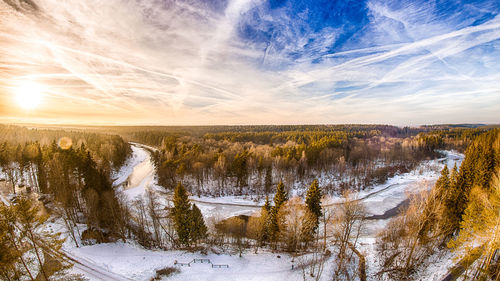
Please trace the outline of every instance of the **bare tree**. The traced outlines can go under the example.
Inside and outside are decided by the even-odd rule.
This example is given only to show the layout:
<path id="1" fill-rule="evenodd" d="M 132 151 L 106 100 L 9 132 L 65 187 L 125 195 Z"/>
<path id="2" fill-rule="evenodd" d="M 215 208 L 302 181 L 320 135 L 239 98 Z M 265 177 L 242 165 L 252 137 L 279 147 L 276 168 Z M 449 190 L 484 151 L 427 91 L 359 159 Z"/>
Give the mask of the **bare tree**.
<path id="1" fill-rule="evenodd" d="M 247 236 L 250 238 L 255 240 L 255 253 L 257 253 L 258 249 L 263 243 L 265 239 L 267 232 L 266 224 L 268 219 L 268 216 L 267 211 L 263 210 L 258 214 L 256 214 L 250 217 L 248 221 L 247 228 Z"/>
<path id="2" fill-rule="evenodd" d="M 285 247 L 287 251 L 294 252 L 301 247 L 301 244 L 304 245 L 313 239 L 315 224 L 316 226 L 316 218 L 312 212 L 307 207 L 300 198 L 294 197 L 285 203 L 280 209 L 278 213 L 279 234 L 280 240 Z"/>
<path id="3" fill-rule="evenodd" d="M 232 244 L 235 245 L 239 253 L 240 258 L 245 247 L 244 239 L 246 234 L 246 227 L 247 223 L 244 218 L 237 216 L 239 217 L 232 217 L 225 220 L 216 224 L 216 228 L 219 233 L 230 236 L 232 240 Z"/>
<path id="4" fill-rule="evenodd" d="M 431 192 L 424 191 L 410 195 L 410 203 L 407 209 L 398 216 L 392 219 L 384 230 L 379 235 L 377 245 L 378 256 L 380 257 L 382 268 L 379 274 L 395 280 L 411 280 L 413 274 L 425 261 L 442 242 L 435 233 L 434 228 L 438 220 L 437 216 L 440 204 L 432 190 Z"/>
<path id="5" fill-rule="evenodd" d="M 335 277 L 342 279 L 349 279 L 350 269 L 349 271 L 350 262 L 352 259 L 352 252 L 348 252 L 350 247 L 355 249 L 359 236 L 364 226 L 366 213 L 365 208 L 361 201 L 355 199 L 349 191 L 343 193 L 343 199 L 341 203 L 335 211 L 332 219 L 333 227 L 333 236 L 338 249 Z"/>

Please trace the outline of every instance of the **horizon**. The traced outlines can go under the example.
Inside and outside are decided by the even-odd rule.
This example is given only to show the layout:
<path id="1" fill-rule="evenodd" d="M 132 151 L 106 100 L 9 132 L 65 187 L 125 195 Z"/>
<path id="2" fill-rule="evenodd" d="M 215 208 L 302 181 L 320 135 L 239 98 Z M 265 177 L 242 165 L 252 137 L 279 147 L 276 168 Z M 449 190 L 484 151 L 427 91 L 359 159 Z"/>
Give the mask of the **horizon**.
<path id="1" fill-rule="evenodd" d="M 385 1 L 378 0 L 356 1 L 260 1 L 246 0 L 224 1 L 107 1 L 63 2 L 51 0 L 0 2 L 0 123 L 69 124 L 94 126 L 199 126 L 289 124 L 389 124 L 397 126 L 421 126 L 427 124 L 500 124 L 500 6 L 493 0 L 469 2 Z"/>
<path id="2" fill-rule="evenodd" d="M 446 123 L 403 125 L 384 123 L 312 123 L 308 124 L 304 123 L 300 124 L 277 124 L 273 123 L 261 124 L 218 124 L 202 125 L 198 124 L 178 125 L 166 125 L 144 124 L 95 124 L 63 123 L 14 123 L 16 122 L 9 123 L 0 121 L 0 125 L 7 126 L 17 126 L 30 128 L 30 126 L 44 128 L 42 127 L 66 128 L 64 129 L 94 127 L 98 128 L 115 127 L 131 127 L 148 128 L 181 127 L 259 127 L 274 126 L 278 127 L 293 126 L 391 126 L 399 128 L 411 128 L 434 127 L 447 127 L 469 128 L 492 127 L 500 127 L 500 123 Z"/>

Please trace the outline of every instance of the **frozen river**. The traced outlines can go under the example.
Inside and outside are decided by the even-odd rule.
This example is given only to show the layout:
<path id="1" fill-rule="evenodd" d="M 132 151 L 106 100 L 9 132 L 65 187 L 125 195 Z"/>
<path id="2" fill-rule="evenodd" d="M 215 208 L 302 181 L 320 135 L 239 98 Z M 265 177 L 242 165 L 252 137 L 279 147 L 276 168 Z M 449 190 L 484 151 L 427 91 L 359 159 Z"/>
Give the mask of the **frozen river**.
<path id="1" fill-rule="evenodd" d="M 442 151 L 443 158 L 423 162 L 411 172 L 395 176 L 387 180 L 386 183 L 368 188 L 364 191 L 355 194 L 354 199 L 362 201 L 366 208 L 368 217 L 374 215 L 382 218 L 370 222 L 368 227 L 373 229 L 369 233 L 374 232 L 385 224 L 380 221 L 385 221 L 387 217 L 382 216 L 387 212 L 386 216 L 398 213 L 390 210 L 395 208 L 407 199 L 408 193 L 430 188 L 438 178 L 441 170 L 446 163 L 451 168 L 455 163 L 459 166 L 465 155 L 452 151 Z M 157 191 L 163 191 L 156 183 L 154 165 L 150 157 L 150 151 L 154 148 L 132 143 L 132 155 L 115 177 L 115 185 L 122 186 L 126 195 L 131 199 L 144 194 L 145 190 L 150 189 Z M 199 207 L 207 220 L 218 220 L 239 215 L 251 215 L 260 210 L 261 204 L 242 197 L 229 196 L 220 198 L 200 197 L 191 197 L 191 201 Z M 341 198 L 335 197 L 328 197 L 324 203 L 324 208 L 335 208 L 341 202 Z"/>

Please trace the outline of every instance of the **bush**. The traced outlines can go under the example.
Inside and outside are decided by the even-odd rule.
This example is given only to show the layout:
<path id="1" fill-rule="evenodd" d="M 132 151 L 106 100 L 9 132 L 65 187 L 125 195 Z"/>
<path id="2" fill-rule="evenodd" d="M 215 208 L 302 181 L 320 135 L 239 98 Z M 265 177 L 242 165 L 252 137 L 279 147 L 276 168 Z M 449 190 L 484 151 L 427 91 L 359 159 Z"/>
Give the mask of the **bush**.
<path id="1" fill-rule="evenodd" d="M 168 277 L 172 275 L 173 274 L 178 273 L 181 271 L 177 268 L 173 267 L 167 267 L 160 269 L 156 270 L 156 272 L 155 277 L 151 278 L 151 281 L 160 280 L 163 278 L 161 277 Z"/>

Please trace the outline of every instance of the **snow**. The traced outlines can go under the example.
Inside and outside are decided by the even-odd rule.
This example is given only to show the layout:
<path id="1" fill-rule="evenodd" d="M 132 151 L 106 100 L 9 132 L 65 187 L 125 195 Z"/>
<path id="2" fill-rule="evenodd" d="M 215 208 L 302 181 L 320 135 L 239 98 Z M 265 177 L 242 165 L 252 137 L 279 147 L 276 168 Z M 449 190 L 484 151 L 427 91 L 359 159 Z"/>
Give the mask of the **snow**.
<path id="1" fill-rule="evenodd" d="M 302 269 L 291 269 L 292 257 L 287 254 L 278 254 L 260 251 L 257 255 L 251 250 L 243 253 L 241 258 L 236 254 L 204 254 L 179 251 L 162 251 L 146 250 L 133 244 L 118 242 L 115 243 L 101 244 L 70 249 L 70 253 L 82 260 L 93 263 L 100 267 L 134 280 L 150 280 L 156 270 L 166 267 L 177 267 L 181 272 L 171 276 L 168 280 L 282 280 L 297 281 L 302 280 Z M 188 266 L 175 265 L 175 261 L 182 263 L 187 263 L 199 258 L 210 259 L 211 263 L 228 265 L 230 268 L 212 268 L 211 264 L 205 263 L 192 263 Z M 321 280 L 330 280 L 326 269 Z M 94 277 L 88 275 L 89 280 L 101 280 Z M 295 258 L 294 264 L 296 265 L 300 258 Z"/>
<path id="2" fill-rule="evenodd" d="M 368 215 L 380 215 L 397 206 L 406 199 L 408 192 L 416 192 L 425 189 L 430 189 L 439 176 L 439 172 L 446 163 L 451 169 L 455 163 L 460 164 L 464 156 L 456 151 L 439 151 L 444 157 L 439 159 L 424 161 L 415 169 L 411 172 L 397 175 L 389 179 L 383 184 L 371 187 L 357 193 L 354 198 L 360 199 L 364 202 Z M 155 178 L 155 169 L 147 150 L 154 150 L 154 148 L 132 143 L 132 156 L 118 173 L 114 185 L 122 187 L 129 200 L 139 197 L 144 195 L 146 189 L 160 190 Z M 257 199 L 253 196 L 227 196 L 214 198 L 206 196 L 190 196 L 191 201 L 199 207 L 206 219 L 224 219 L 232 216 L 245 215 L 251 215 L 259 210 L 264 203 L 264 198 Z M 323 204 L 334 206 L 342 201 L 341 196 L 327 198 Z"/>
<path id="3" fill-rule="evenodd" d="M 420 272 L 418 278 L 423 279 L 430 281 L 440 281 L 448 272 L 455 264 L 457 262 L 456 257 L 457 257 L 457 253 L 449 251 L 443 252 L 438 252 L 430 257 L 428 262 L 428 266 L 426 267 L 424 271 Z"/>
<path id="4" fill-rule="evenodd" d="M 236 255 L 211 253 L 207 255 L 182 251 L 164 251 L 146 250 L 135 244 L 119 242 L 77 247 L 67 241 L 64 246 L 65 251 L 80 260 L 116 274 L 135 280 L 150 280 L 154 275 L 155 270 L 174 265 L 174 261 L 187 263 L 196 258 L 208 258 L 215 264 L 228 264 L 230 268 L 213 268 L 208 264 L 193 264 L 179 268 L 181 272 L 170 277 L 170 280 L 304 280 L 301 269 L 291 270 L 291 256 L 280 253 L 281 258 L 277 259 L 277 254 L 261 251 L 257 254 L 253 254 L 253 250 L 246 251 L 241 259 Z M 382 185 L 374 186 L 358 193 L 355 197 L 363 201 L 369 214 L 380 215 L 395 207 L 407 198 L 407 193 L 430 188 L 438 177 L 440 171 L 445 163 L 451 168 L 456 161 L 458 166 L 464 155 L 451 151 L 442 151 L 443 158 L 424 162 L 411 172 L 394 176 Z M 132 144 L 132 156 L 117 174 L 114 184 L 126 194 L 129 200 L 142 196 L 147 189 L 159 189 L 155 180 L 154 166 L 146 149 L 136 144 Z M 257 201 L 249 196 L 229 196 L 216 198 L 191 196 L 191 201 L 199 207 L 208 223 L 233 216 L 242 215 L 250 215 L 260 210 L 263 200 Z M 374 262 L 376 235 L 378 231 L 385 227 L 389 219 L 383 220 L 368 220 L 359 243 L 360 250 L 367 255 L 368 274 L 373 273 L 377 266 Z M 436 256 L 436 266 L 427 268 L 429 272 L 423 273 L 422 280 L 435 280 L 446 273 L 446 265 L 440 263 Z M 335 260 L 328 260 L 322 280 L 328 280 Z M 330 197 L 327 202 L 332 208 L 343 199 L 339 197 Z M 101 280 L 93 276 L 86 275 L 91 280 Z M 81 272 L 77 267 L 73 272 Z"/>
<path id="5" fill-rule="evenodd" d="M 136 146 L 132 145 L 131 147 L 132 151 L 132 155 L 120 169 L 113 176 L 114 180 L 113 185 L 118 186 L 124 184 L 128 179 L 135 169 L 135 167 L 149 158 L 149 155 L 147 151 Z"/>
<path id="6" fill-rule="evenodd" d="M 357 193 L 353 198 L 362 200 L 369 215 L 382 215 L 388 210 L 396 207 L 407 198 L 408 192 L 416 192 L 431 188 L 438 178 L 445 163 L 451 168 L 456 162 L 458 167 L 463 159 L 464 155 L 454 151 L 440 151 L 446 156 L 439 159 L 425 161 L 412 171 L 408 173 L 397 175 L 389 179 L 383 184 L 371 187 Z M 263 200 L 257 201 L 249 196 L 229 196 L 213 198 L 204 196 L 200 197 L 192 196 L 190 199 L 201 209 L 205 217 L 210 217 L 215 216 L 219 218 L 225 218 L 240 215 L 250 215 L 259 210 L 263 204 Z M 343 200 L 341 197 L 329 197 L 323 202 L 326 206 L 331 205 L 332 208 Z"/>
<path id="7" fill-rule="evenodd" d="M 119 170 L 115 176 L 114 185 L 119 187 L 127 195 L 128 199 L 133 199 L 144 195 L 145 190 L 149 188 L 156 187 L 155 174 L 155 169 L 149 153 L 142 145 L 132 144 L 132 154 L 123 167 Z"/>

